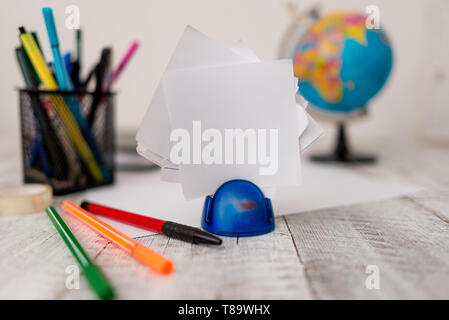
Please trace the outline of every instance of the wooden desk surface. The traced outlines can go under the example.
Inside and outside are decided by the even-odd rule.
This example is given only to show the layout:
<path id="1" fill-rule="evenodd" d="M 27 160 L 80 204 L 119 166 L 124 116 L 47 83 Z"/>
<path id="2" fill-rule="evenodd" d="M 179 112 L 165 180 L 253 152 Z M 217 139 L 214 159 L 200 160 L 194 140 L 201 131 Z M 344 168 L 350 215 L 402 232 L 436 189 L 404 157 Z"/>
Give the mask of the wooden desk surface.
<path id="1" fill-rule="evenodd" d="M 255 238 L 225 238 L 222 247 L 195 246 L 157 234 L 137 239 L 141 242 L 175 261 L 176 271 L 170 277 L 161 277 L 143 266 L 101 237 L 95 235 L 77 221 L 69 218 L 67 222 L 89 254 L 104 271 L 116 289 L 119 299 L 287 299 L 442 298 L 449 299 L 449 153 L 447 149 L 427 146 L 397 147 L 393 144 L 381 150 L 379 165 L 356 168 L 363 174 L 397 174 L 425 188 L 419 193 L 384 201 L 340 207 L 277 218 L 275 232 Z M 26 217 L 0 217 L 0 298 L 87 299 L 94 297 L 82 275 L 79 290 L 66 289 L 66 268 L 74 264 L 73 258 L 45 214 L 34 214 Z M 375 265 L 379 271 L 380 289 L 368 290 L 365 283 L 367 278 L 366 267 Z M 7 160 L 0 162 L 0 176 L 5 177 L 10 173 Z M 79 201 L 83 194 L 76 194 L 71 200 Z"/>

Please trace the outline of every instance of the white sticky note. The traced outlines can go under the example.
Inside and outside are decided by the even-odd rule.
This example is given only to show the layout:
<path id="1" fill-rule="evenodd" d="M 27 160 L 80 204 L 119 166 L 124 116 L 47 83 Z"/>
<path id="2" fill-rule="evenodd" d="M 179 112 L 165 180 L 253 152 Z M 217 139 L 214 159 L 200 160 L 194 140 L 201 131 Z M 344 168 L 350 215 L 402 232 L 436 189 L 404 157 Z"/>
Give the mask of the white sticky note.
<path id="1" fill-rule="evenodd" d="M 308 102 L 303 96 L 298 93 L 296 93 L 296 99 L 297 103 L 301 105 L 304 109 L 305 110 L 306 110 L 308 106 Z"/>
<path id="2" fill-rule="evenodd" d="M 229 49 L 248 60 L 246 61 L 249 62 L 259 62 L 261 61 L 253 51 L 248 47 L 246 45 L 242 40 L 239 40 L 234 46 Z"/>
<path id="3" fill-rule="evenodd" d="M 277 132 L 278 148 L 274 148 L 277 153 L 270 165 L 277 161 L 274 175 L 261 175 L 261 164 L 235 164 L 215 164 L 203 165 L 202 161 L 196 164 L 179 165 L 183 190 L 186 200 L 211 194 L 224 182 L 237 178 L 249 180 L 262 187 L 267 186 L 273 187 L 291 185 L 300 185 L 300 157 L 299 153 L 297 111 L 295 97 L 291 92 L 293 75 L 292 63 L 289 59 L 256 63 L 230 65 L 219 67 L 194 68 L 166 71 L 163 81 L 170 121 L 173 129 L 182 128 L 188 131 L 193 141 L 193 120 L 201 121 L 202 131 L 212 128 L 220 131 L 224 142 L 226 129 L 261 129 L 266 131 L 268 142 L 270 129 Z"/>
<path id="4" fill-rule="evenodd" d="M 138 154 L 151 161 L 155 164 L 163 168 L 167 166 L 170 167 L 172 166 L 172 163 L 167 159 L 161 157 L 160 155 L 153 152 L 140 143 L 138 143 L 136 150 Z"/>
<path id="5" fill-rule="evenodd" d="M 309 122 L 309 117 L 305 110 L 307 106 L 308 102 L 297 93 L 298 87 L 298 82 L 299 82 L 298 78 L 294 77 L 293 80 L 293 93 L 297 95 L 297 99 L 298 125 L 298 136 L 301 136 L 305 130 Z M 256 55 L 244 42 L 240 40 L 230 49 L 234 52 L 245 57 L 250 61 L 256 62 L 260 62 L 260 59 Z"/>
<path id="6" fill-rule="evenodd" d="M 324 131 L 312 117 L 308 114 L 305 115 L 308 117 L 308 124 L 305 130 L 299 139 L 301 151 L 306 149 L 309 146 L 316 140 L 324 134 Z"/>
<path id="7" fill-rule="evenodd" d="M 219 42 L 209 38 L 188 25 L 185 30 L 167 66 L 167 70 L 172 70 L 208 66 L 217 66 L 240 63 L 253 62 L 254 58 L 241 53 L 239 54 L 227 48 Z M 165 159 L 169 159 L 170 142 L 169 139 L 171 131 L 170 119 L 167 112 L 167 108 L 163 89 L 160 82 L 154 94 L 153 98 L 136 135 L 136 140 L 147 149 Z M 153 161 L 150 157 L 149 160 Z"/>
<path id="8" fill-rule="evenodd" d="M 181 183 L 181 178 L 178 166 L 171 163 L 165 162 L 162 166 L 159 157 L 153 155 L 154 162 L 161 166 L 161 173 L 160 177 L 162 181 L 170 182 Z M 260 60 L 252 50 L 246 46 L 246 45 L 243 41 L 239 41 L 230 49 L 234 52 L 246 58 L 251 62 L 260 62 Z M 305 111 L 305 107 L 297 102 L 296 106 L 298 114 L 298 136 L 302 135 L 308 125 L 309 121 L 309 117 Z M 298 91 L 297 90 L 298 80 L 295 76 L 293 81 L 294 87 L 294 92 Z M 309 143 L 310 139 L 309 138 L 305 139 L 308 144 L 306 146 L 315 140 L 318 136 Z M 150 156 L 145 156 L 151 160 Z M 308 137 L 309 136 L 314 135 L 309 133 Z M 307 105 L 307 102 L 304 103 Z"/>

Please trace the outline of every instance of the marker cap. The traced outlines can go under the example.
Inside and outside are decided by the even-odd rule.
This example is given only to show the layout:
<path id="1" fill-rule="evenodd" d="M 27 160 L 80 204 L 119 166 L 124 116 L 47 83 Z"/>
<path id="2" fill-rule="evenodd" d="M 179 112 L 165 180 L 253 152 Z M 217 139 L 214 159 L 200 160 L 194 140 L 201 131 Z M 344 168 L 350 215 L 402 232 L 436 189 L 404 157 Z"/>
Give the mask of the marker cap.
<path id="1" fill-rule="evenodd" d="M 173 272 L 173 263 L 168 259 L 149 249 L 145 246 L 140 244 L 134 247 L 132 255 L 135 258 L 144 264 L 145 264 L 164 275 L 167 275 Z"/>

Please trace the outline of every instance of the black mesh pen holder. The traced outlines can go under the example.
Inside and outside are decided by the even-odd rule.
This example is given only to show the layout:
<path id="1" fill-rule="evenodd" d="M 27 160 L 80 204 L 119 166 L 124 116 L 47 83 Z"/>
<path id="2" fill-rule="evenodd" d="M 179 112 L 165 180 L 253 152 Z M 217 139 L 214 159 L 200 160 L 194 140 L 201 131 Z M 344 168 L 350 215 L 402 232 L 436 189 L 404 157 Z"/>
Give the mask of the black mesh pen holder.
<path id="1" fill-rule="evenodd" d="M 114 93 L 108 92 L 100 95 L 86 91 L 49 91 L 25 89 L 19 90 L 23 172 L 24 183 L 45 183 L 51 185 L 56 196 L 66 194 L 113 183 L 114 179 L 114 154 L 115 148 L 114 125 Z"/>

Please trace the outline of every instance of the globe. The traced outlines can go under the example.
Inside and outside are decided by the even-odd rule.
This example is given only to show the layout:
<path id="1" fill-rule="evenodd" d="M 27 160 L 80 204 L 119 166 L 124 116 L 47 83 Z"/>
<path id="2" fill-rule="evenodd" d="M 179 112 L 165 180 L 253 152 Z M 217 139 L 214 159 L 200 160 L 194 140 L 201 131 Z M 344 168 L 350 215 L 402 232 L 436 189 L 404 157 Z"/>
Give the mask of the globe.
<path id="1" fill-rule="evenodd" d="M 300 39 L 293 52 L 294 75 L 299 79 L 299 93 L 315 107 L 322 111 L 341 114 L 349 113 L 365 107 L 370 99 L 376 95 L 384 85 L 391 71 L 393 59 L 393 53 L 386 33 L 381 29 L 367 29 L 366 24 L 367 17 L 363 14 L 351 12 L 337 12 L 324 16 L 313 23 Z"/>

